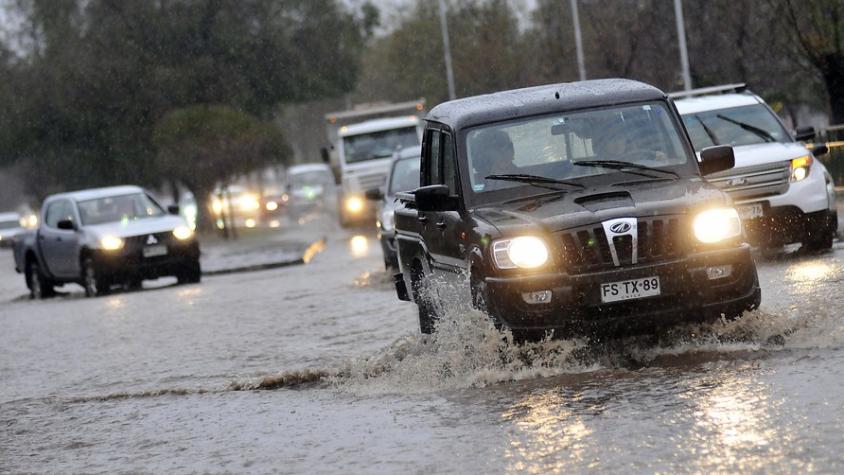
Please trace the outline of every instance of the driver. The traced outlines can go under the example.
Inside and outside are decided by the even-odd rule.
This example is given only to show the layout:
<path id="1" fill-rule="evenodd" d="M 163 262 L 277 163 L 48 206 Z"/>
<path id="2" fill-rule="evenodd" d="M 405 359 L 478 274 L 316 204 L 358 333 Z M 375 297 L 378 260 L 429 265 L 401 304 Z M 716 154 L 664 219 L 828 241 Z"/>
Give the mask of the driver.
<path id="1" fill-rule="evenodd" d="M 507 133 L 498 129 L 493 129 L 480 132 L 474 139 L 475 149 L 473 155 L 474 166 L 477 176 L 477 181 L 483 181 L 485 177 L 490 175 L 509 174 L 519 173 L 519 169 L 514 163 L 514 146 L 512 141 Z M 494 182 L 487 181 L 487 186 Z"/>

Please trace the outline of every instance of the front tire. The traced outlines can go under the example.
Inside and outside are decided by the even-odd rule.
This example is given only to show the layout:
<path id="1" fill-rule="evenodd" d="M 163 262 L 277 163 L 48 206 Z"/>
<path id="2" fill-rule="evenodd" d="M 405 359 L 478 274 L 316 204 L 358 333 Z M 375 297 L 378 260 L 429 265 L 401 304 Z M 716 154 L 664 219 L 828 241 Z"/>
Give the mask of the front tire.
<path id="1" fill-rule="evenodd" d="M 31 262 L 27 265 L 27 269 L 25 274 L 27 282 L 27 286 L 30 291 L 30 298 L 34 300 L 46 299 L 54 296 L 55 292 L 54 285 L 44 275 L 37 262 Z"/>
<path id="2" fill-rule="evenodd" d="M 179 284 L 195 284 L 201 282 L 201 267 L 199 261 L 191 261 L 183 265 L 185 266 L 177 273 L 176 277 Z"/>
<path id="3" fill-rule="evenodd" d="M 432 298 L 430 289 L 425 285 L 424 274 L 420 266 L 417 265 L 412 271 L 411 276 L 411 280 L 413 296 L 418 308 L 418 315 L 420 330 L 421 334 L 432 334 L 435 330 L 436 322 L 439 318 Z"/>
<path id="4" fill-rule="evenodd" d="M 107 295 L 110 291 L 112 285 L 110 281 L 97 267 L 92 258 L 87 258 L 83 261 L 82 272 L 82 284 L 85 290 L 86 297 L 93 298 L 93 297 Z"/>

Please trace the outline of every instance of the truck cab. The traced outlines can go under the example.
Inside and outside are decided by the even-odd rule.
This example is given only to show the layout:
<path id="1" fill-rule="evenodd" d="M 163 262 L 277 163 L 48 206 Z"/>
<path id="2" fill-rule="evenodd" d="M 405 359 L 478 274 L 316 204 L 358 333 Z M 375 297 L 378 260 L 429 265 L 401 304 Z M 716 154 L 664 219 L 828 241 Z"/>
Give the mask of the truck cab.
<path id="1" fill-rule="evenodd" d="M 598 80 L 527 88 L 452 101 L 437 106 L 426 116 L 419 189 L 398 195 L 401 202 L 394 215 L 400 273 L 394 277 L 398 297 L 418 304 L 420 331 L 431 334 L 449 301 L 454 292 L 431 291 L 433 286 L 468 287 L 465 297 L 477 308 L 486 312 L 496 325 L 529 336 L 610 331 L 630 335 L 659 327 L 738 316 L 759 305 L 761 298 L 755 264 L 730 197 L 702 177 L 732 168 L 734 157 L 729 145 L 703 149 L 699 163 L 675 106 L 661 90 L 630 80 Z"/>

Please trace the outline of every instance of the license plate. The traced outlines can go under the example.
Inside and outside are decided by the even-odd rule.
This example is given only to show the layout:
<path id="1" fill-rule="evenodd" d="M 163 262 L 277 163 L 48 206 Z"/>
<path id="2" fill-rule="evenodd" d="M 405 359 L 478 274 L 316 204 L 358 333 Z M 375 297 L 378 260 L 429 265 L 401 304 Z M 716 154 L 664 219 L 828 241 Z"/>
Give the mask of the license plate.
<path id="1" fill-rule="evenodd" d="M 151 257 L 155 257 L 167 255 L 168 251 L 166 245 L 159 245 L 155 246 L 148 246 L 143 249 L 143 256 L 147 258 Z"/>
<path id="2" fill-rule="evenodd" d="M 601 298 L 604 303 L 635 299 L 661 295 L 661 290 L 659 277 L 656 276 L 601 284 Z"/>
<path id="3" fill-rule="evenodd" d="M 743 206 L 739 206 L 737 210 L 741 219 L 744 220 L 752 219 L 756 218 L 760 218 L 764 216 L 764 211 L 763 207 L 761 203 L 755 203 L 755 204 Z"/>

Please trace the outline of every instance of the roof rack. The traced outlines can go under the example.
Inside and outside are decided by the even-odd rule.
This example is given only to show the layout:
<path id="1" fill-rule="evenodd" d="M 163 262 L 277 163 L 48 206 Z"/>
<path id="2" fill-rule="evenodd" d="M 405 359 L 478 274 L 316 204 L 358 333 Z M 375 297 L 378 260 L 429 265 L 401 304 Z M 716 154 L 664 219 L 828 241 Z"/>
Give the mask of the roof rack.
<path id="1" fill-rule="evenodd" d="M 673 99 L 680 98 L 697 96 L 721 93 L 740 93 L 747 90 L 747 85 L 744 83 L 735 83 L 733 84 L 729 84 L 702 88 L 685 91 L 680 91 L 669 93 L 668 96 Z"/>

